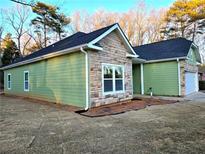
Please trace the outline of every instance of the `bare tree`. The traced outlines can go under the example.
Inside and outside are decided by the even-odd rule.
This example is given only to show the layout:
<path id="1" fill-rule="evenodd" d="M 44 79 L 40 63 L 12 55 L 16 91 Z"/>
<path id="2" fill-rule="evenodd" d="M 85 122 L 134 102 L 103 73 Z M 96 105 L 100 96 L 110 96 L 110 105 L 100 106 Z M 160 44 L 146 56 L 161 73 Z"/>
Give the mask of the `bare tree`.
<path id="1" fill-rule="evenodd" d="M 79 31 L 89 32 L 112 24 L 115 23 L 119 23 L 121 27 L 125 33 L 130 42 L 134 45 L 141 45 L 145 43 L 149 43 L 151 42 L 158 41 L 161 39 L 160 34 L 161 36 L 160 29 L 163 23 L 164 10 L 159 11 L 147 9 L 146 4 L 142 1 L 141 1 L 136 4 L 137 5 L 126 12 L 120 13 L 108 11 L 101 9 L 98 10 L 92 14 L 89 14 L 85 11 L 77 11 L 73 13 L 72 18 L 72 22 L 71 22 L 73 29 L 74 32 Z"/>
<path id="2" fill-rule="evenodd" d="M 72 31 L 74 32 L 81 31 L 82 19 L 82 15 L 80 14 L 83 14 L 79 11 L 77 11 L 73 13 L 71 18 L 72 24 Z"/>
<path id="3" fill-rule="evenodd" d="M 139 2 L 133 9 L 129 10 L 128 15 L 126 16 L 128 24 L 128 33 L 127 31 L 128 39 L 135 45 L 141 45 L 145 42 L 145 38 L 147 22 L 147 17 L 146 6 L 144 2 Z M 125 18 L 124 20 L 126 20 Z"/>
<path id="4" fill-rule="evenodd" d="M 2 40 L 3 38 L 2 37 L 4 29 L 4 19 L 3 12 L 4 11 L 0 10 L 0 22 L 1 20 L 0 24 L 0 56 L 1 54 L 2 45 L 1 44 L 2 44 Z"/>
<path id="5" fill-rule="evenodd" d="M 160 41 L 161 39 L 161 29 L 164 25 L 164 21 L 166 10 L 164 9 L 159 9 L 161 10 L 156 11 L 158 10 L 152 10 L 149 15 L 147 20 L 149 24 L 147 24 L 146 32 L 147 38 L 147 43 L 151 43 L 153 42 Z"/>
<path id="6" fill-rule="evenodd" d="M 22 36 L 28 32 L 28 29 L 26 29 L 26 23 L 29 17 L 30 8 L 28 6 L 20 5 L 17 4 L 15 8 L 10 10 L 7 10 L 5 11 L 6 15 L 6 19 L 11 27 L 13 28 L 16 40 L 17 40 L 17 45 L 18 49 L 22 55 L 25 55 L 24 50 L 24 46 L 22 49 L 21 42 Z"/>

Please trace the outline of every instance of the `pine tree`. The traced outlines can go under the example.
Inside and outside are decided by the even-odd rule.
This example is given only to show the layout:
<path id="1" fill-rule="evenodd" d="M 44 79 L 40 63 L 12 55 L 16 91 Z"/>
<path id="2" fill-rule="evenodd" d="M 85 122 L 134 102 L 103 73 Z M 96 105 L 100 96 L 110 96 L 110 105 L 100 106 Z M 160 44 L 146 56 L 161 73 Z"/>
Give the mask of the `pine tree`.
<path id="1" fill-rule="evenodd" d="M 50 5 L 40 2 L 39 2 L 33 7 L 32 8 L 33 12 L 37 14 L 37 17 L 32 20 L 32 24 L 35 25 L 38 31 L 43 30 L 44 36 L 44 45 L 46 48 L 47 44 L 47 40 L 49 39 L 47 36 L 47 32 L 50 30 L 52 30 L 58 34 L 59 38 L 60 39 L 61 39 L 61 35 L 64 31 L 64 27 L 68 25 L 70 22 L 70 18 L 67 17 L 63 14 L 58 12 L 59 8 L 54 6 Z"/>
<path id="2" fill-rule="evenodd" d="M 161 32 L 169 38 L 170 37 L 183 37 L 192 36 L 192 40 L 194 41 L 196 33 L 198 33 L 199 29 L 204 27 L 204 25 L 202 23 L 200 26 L 199 21 L 205 19 L 205 0 L 177 0 L 170 8 L 167 13 L 165 20 L 167 24 L 166 25 Z"/>
<path id="3" fill-rule="evenodd" d="M 70 22 L 70 18 L 65 16 L 64 14 L 55 14 L 57 15 L 53 17 L 54 19 L 52 26 L 53 31 L 55 31 L 58 35 L 60 41 L 61 39 L 61 34 L 65 32 L 64 27 L 68 25 Z"/>
<path id="4" fill-rule="evenodd" d="M 47 32 L 52 24 L 53 22 L 52 15 L 53 17 L 56 12 L 57 8 L 53 6 L 40 2 L 39 3 L 38 1 L 36 5 L 32 7 L 32 11 L 37 14 L 37 17 L 32 20 L 32 24 L 35 25 L 37 30 L 41 30 L 42 28 L 44 35 L 44 47 L 48 46 L 47 45 L 47 40 L 48 40 L 47 36 Z"/>
<path id="5" fill-rule="evenodd" d="M 11 36 L 12 35 L 8 33 L 5 37 L 4 42 L 3 42 L 5 46 L 4 45 L 2 60 L 3 65 L 7 65 L 10 64 L 16 59 L 20 57 L 19 51 L 17 50 L 17 46 L 15 42 L 12 40 Z"/>

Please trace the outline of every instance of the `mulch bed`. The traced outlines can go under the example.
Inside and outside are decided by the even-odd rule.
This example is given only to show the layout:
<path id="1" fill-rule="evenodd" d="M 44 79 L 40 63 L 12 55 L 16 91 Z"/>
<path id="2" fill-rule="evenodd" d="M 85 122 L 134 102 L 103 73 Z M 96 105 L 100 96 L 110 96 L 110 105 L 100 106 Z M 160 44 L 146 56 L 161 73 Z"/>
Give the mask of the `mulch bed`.
<path id="1" fill-rule="evenodd" d="M 177 102 L 179 101 L 173 100 L 165 100 L 149 98 L 144 98 L 140 99 L 136 98 L 135 99 L 128 101 L 119 103 L 115 103 L 107 105 L 104 105 L 99 107 L 95 107 L 90 109 L 86 112 L 76 112 L 79 113 L 81 115 L 89 117 L 100 117 L 104 116 L 113 115 L 124 113 L 128 111 L 135 110 L 143 109 L 147 107 L 148 106 L 157 105 L 172 104 Z"/>
<path id="2" fill-rule="evenodd" d="M 63 110 L 69 111 L 70 112 L 74 112 L 84 116 L 91 117 L 100 117 L 104 116 L 113 115 L 124 113 L 128 111 L 143 109 L 147 107 L 148 106 L 157 105 L 172 104 L 177 102 L 179 101 L 173 100 L 164 100 L 153 98 L 135 98 L 131 100 L 127 101 L 110 104 L 105 105 L 97 107 L 92 108 L 87 111 L 81 110 L 82 108 L 77 107 L 69 105 L 57 104 L 57 103 L 40 100 L 26 97 L 11 95 L 0 94 L 3 95 L 6 97 L 15 98 L 19 98 L 23 100 L 27 100 L 27 101 L 32 103 L 36 103 L 49 106 Z"/>

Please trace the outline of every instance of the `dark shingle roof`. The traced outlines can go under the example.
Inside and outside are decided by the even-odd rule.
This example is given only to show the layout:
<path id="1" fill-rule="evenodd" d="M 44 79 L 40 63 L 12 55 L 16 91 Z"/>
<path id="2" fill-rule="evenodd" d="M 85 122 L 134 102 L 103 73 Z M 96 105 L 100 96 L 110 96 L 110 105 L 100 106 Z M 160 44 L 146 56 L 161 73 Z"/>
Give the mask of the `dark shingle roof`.
<path id="1" fill-rule="evenodd" d="M 78 32 L 64 39 L 53 44 L 48 46 L 48 47 L 41 49 L 29 55 L 24 57 L 17 60 L 11 64 L 10 65 L 14 64 L 15 63 L 22 62 L 26 60 L 29 60 L 35 58 L 52 53 L 58 52 L 58 51 L 66 49 L 77 46 L 82 45 L 88 43 L 104 33 L 108 30 L 113 26 L 116 24 L 114 24 L 109 26 L 108 26 L 92 32 L 88 33 Z"/>
<path id="2" fill-rule="evenodd" d="M 172 58 L 186 57 L 187 56 L 189 51 L 192 44 L 192 41 L 187 40 L 184 38 L 175 38 L 177 39 L 173 39 L 157 42 L 140 46 L 134 47 L 134 51 L 140 56 L 138 57 L 146 60 L 156 60 Z"/>

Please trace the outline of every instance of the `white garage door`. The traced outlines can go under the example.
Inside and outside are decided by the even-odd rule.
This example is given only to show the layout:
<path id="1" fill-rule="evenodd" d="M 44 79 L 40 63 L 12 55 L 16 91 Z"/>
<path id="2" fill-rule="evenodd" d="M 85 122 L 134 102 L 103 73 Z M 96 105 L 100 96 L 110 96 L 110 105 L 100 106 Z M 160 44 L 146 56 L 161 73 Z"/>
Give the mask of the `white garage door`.
<path id="1" fill-rule="evenodd" d="M 185 91 L 186 95 L 190 94 L 194 92 L 197 92 L 198 90 L 198 77 L 197 73 L 187 72 L 185 74 Z"/>

